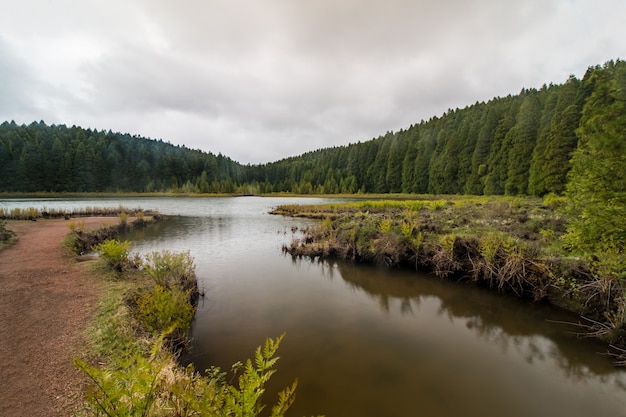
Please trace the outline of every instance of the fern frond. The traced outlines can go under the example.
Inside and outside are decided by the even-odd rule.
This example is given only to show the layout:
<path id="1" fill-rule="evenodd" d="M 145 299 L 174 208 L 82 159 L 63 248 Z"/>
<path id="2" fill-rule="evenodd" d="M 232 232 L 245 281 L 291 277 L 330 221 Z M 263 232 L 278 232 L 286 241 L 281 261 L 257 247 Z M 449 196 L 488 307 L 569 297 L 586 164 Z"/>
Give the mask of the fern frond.
<path id="1" fill-rule="evenodd" d="M 295 392 L 297 385 L 297 379 L 291 386 L 286 388 L 278 393 L 278 403 L 272 408 L 272 412 L 271 417 L 283 417 L 285 413 L 291 406 L 295 400 Z"/>

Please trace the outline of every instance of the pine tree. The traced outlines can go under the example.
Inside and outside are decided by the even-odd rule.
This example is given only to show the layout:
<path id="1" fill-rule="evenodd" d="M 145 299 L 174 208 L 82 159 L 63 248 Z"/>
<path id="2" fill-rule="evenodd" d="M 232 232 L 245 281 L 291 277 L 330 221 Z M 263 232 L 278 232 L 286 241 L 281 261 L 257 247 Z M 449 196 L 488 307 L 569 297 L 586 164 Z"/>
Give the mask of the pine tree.
<path id="1" fill-rule="evenodd" d="M 530 164 L 529 171 L 528 190 L 530 195 L 537 196 L 541 196 L 547 193 L 545 185 L 545 180 L 546 150 L 550 135 L 550 128 L 557 104 L 559 96 L 558 92 L 561 86 L 552 86 L 548 87 L 544 84 L 542 90 L 546 92 L 546 96 L 539 124 L 537 138 Z"/>
<path id="2" fill-rule="evenodd" d="M 563 93 L 559 95 L 556 112 L 550 129 L 550 140 L 546 148 L 545 185 L 547 192 L 560 194 L 564 192 L 570 166 L 569 162 L 578 142 L 576 131 L 580 123 L 582 104 L 585 97 L 580 87 L 582 82 L 571 76 L 563 87 Z"/>
<path id="3" fill-rule="evenodd" d="M 504 194 L 508 165 L 509 150 L 511 146 L 511 136 L 510 131 L 515 124 L 516 115 L 519 108 L 519 99 L 507 97 L 505 106 L 506 106 L 495 130 L 493 139 L 487 162 L 487 174 L 483 177 L 484 185 L 484 194 L 489 195 L 499 195 Z"/>
<path id="4" fill-rule="evenodd" d="M 623 259 L 626 243 L 626 63 L 621 61 L 607 63 L 602 69 L 596 69 L 586 82 L 594 85 L 593 92 L 584 105 L 580 127 L 577 132 L 579 136 L 578 146 L 572 158 L 572 166 L 566 191 L 569 203 L 570 222 L 565 240 L 571 248 L 604 256 L 607 252 L 620 253 Z"/>
<path id="5" fill-rule="evenodd" d="M 415 173 L 414 166 L 417 155 L 417 151 L 416 144 L 414 138 L 411 138 L 405 155 L 402 164 L 402 193 L 411 193 L 415 192 L 414 185 L 415 177 Z"/>
<path id="6" fill-rule="evenodd" d="M 417 156 L 415 160 L 414 175 L 414 181 L 413 190 L 417 193 L 429 193 L 429 183 L 430 163 L 436 146 L 435 127 L 430 125 L 425 125 L 420 128 L 419 138 L 417 146 Z"/>
<path id="7" fill-rule="evenodd" d="M 508 165 L 507 172 L 507 178 L 505 184 L 505 194 L 510 195 L 528 194 L 528 178 L 531 158 L 536 141 L 542 106 L 538 92 L 533 90 L 525 94 L 518 113 L 516 123 L 507 136 L 510 142 L 509 154 L 507 160 Z"/>
<path id="8" fill-rule="evenodd" d="M 500 115 L 500 106 L 498 102 L 493 101 L 488 104 L 487 109 L 483 112 L 479 123 L 480 127 L 474 148 L 472 152 L 471 161 L 471 170 L 465 185 L 465 193 L 477 195 L 482 195 L 484 189 L 483 178 L 487 172 L 487 162 L 494 134 Z"/>
<path id="9" fill-rule="evenodd" d="M 406 151 L 400 139 L 401 132 L 392 136 L 389 150 L 389 154 L 387 162 L 387 170 L 386 179 L 387 191 L 393 193 L 397 193 L 402 191 L 402 164 Z"/>

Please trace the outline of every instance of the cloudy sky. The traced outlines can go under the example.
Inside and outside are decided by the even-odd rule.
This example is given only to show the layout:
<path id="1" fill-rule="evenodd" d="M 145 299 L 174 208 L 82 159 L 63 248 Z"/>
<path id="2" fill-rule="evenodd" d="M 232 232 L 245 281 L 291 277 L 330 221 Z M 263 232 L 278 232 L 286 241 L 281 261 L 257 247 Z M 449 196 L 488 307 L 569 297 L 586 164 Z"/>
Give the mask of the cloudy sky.
<path id="1" fill-rule="evenodd" d="M 242 163 L 263 163 L 321 148 L 369 140 L 455 108 L 552 82 L 563 83 L 571 73 L 581 78 L 588 67 L 613 59 L 626 59 L 626 1 L 620 0 L 130 0 L 3 0 L 0 18 L 0 122 L 13 120 L 19 124 L 38 121 L 129 133 L 222 154 Z"/>

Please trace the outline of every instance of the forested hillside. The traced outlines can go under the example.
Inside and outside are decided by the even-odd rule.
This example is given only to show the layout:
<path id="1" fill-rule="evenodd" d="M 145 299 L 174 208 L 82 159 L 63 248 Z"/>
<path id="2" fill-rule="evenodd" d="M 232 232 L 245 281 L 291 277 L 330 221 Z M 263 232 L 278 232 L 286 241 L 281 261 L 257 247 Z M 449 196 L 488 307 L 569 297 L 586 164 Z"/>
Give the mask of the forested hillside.
<path id="1" fill-rule="evenodd" d="M 190 192 L 235 192 L 235 183 L 244 183 L 245 171 L 241 165 L 225 157 L 177 146 L 167 143 L 124 134 L 55 125 L 49 127 L 43 122 L 34 122 L 27 126 L 4 122 L 0 127 L 0 191 L 21 192 L 49 191 L 56 192 L 102 192 L 106 191 L 121 192 L 181 191 Z"/>
<path id="2" fill-rule="evenodd" d="M 42 122 L 19 126 L 6 122 L 0 125 L 0 191 L 156 191 L 197 192 L 394 193 L 545 195 L 564 192 L 572 154 L 578 144 L 578 133 L 583 111 L 591 112 L 590 107 L 604 105 L 588 99 L 595 90 L 606 88 L 610 82 L 626 88 L 620 76 L 626 63 L 620 60 L 589 68 L 581 81 L 573 76 L 562 84 L 545 85 L 540 89 L 523 89 L 519 94 L 477 103 L 462 109 L 449 110 L 443 115 L 365 142 L 314 151 L 299 156 L 261 165 L 244 166 L 225 157 L 134 136 L 63 126 L 47 126 Z"/>
<path id="3" fill-rule="evenodd" d="M 561 193 L 564 189 L 571 155 L 577 144 L 576 129 L 579 123 L 584 101 L 594 87 L 587 75 L 581 82 L 572 76 L 565 84 L 545 86 L 539 90 L 523 90 L 519 95 L 496 98 L 486 103 L 477 103 L 464 109 L 450 110 L 441 117 L 435 117 L 397 132 L 392 132 L 371 141 L 348 146 L 321 150 L 260 167 L 256 179 L 261 183 L 264 178 L 278 190 L 290 190 L 301 192 L 353 193 L 358 191 L 375 193 L 490 194 L 523 194 L 542 195 L 549 192 Z"/>

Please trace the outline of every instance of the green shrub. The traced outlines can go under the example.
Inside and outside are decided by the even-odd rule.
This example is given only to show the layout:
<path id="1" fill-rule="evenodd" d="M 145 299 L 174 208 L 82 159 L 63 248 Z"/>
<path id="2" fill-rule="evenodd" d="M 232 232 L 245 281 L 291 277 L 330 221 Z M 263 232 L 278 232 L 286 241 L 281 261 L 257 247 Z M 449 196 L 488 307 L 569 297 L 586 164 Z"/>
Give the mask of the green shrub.
<path id="1" fill-rule="evenodd" d="M 415 238 L 409 239 L 409 243 L 414 251 L 416 252 L 414 253 L 419 253 L 424 243 L 424 237 L 423 233 L 419 232 Z"/>
<path id="2" fill-rule="evenodd" d="M 392 219 L 388 218 L 380 220 L 379 224 L 379 229 L 382 234 L 386 234 L 390 232 L 392 225 Z"/>
<path id="3" fill-rule="evenodd" d="M 92 248 L 107 262 L 107 264 L 117 272 L 121 272 L 128 263 L 128 258 L 129 254 L 128 249 L 130 245 L 129 241 L 122 242 L 116 239 L 108 239 Z"/>
<path id="4" fill-rule="evenodd" d="M 253 417 L 259 416 L 266 406 L 262 402 L 265 386 L 275 372 L 274 366 L 278 360 L 276 353 L 283 336 L 273 340 L 268 338 L 263 347 L 258 347 L 252 360 L 247 360 L 244 364 L 237 362 L 232 369 L 237 373 L 241 372 L 236 385 L 231 385 L 225 381 L 225 373 L 218 368 L 209 369 L 207 376 L 202 376 L 190 368 L 183 370 L 176 365 L 170 356 L 164 355 L 161 349 L 162 337 L 158 340 L 150 356 L 146 356 L 134 353 L 118 361 L 112 369 L 92 366 L 83 361 L 76 360 L 77 366 L 90 377 L 92 384 L 87 394 L 88 405 L 95 414 L 117 417 L 146 416 L 198 416 Z M 278 400 L 271 410 L 270 417 L 283 417 L 295 399 L 296 382 L 278 393 Z"/>
<path id="5" fill-rule="evenodd" d="M 164 359 L 153 357 L 149 358 L 139 354 L 134 354 L 124 359 L 120 359 L 114 369 L 110 369 L 90 365 L 84 361 L 75 360 L 76 366 L 88 375 L 92 383 L 88 388 L 86 397 L 90 413 L 97 416 L 104 415 L 111 417 L 126 417 L 155 415 L 153 405 L 158 395 L 158 384 L 161 372 L 165 366 Z"/>
<path id="6" fill-rule="evenodd" d="M 167 288 L 156 284 L 153 288 L 143 290 L 135 299 L 140 318 L 150 331 L 157 334 L 168 331 L 175 332 L 184 332 L 189 328 L 195 312 L 195 308 L 189 301 L 189 295 L 188 291 L 184 291 L 178 287 Z"/>
<path id="7" fill-rule="evenodd" d="M 457 235 L 453 234 L 447 234 L 439 237 L 439 242 L 442 248 L 449 256 L 453 256 L 454 252 L 454 245 L 457 239 Z"/>
<path id="8" fill-rule="evenodd" d="M 490 232 L 481 237 L 479 247 L 479 251 L 484 260 L 489 264 L 492 264 L 497 261 L 498 256 L 516 256 L 521 254 L 525 251 L 525 247 L 521 242 L 506 234 L 497 232 Z"/>
<path id="9" fill-rule="evenodd" d="M 556 195 L 555 193 L 550 193 L 546 195 L 545 195 L 543 199 L 543 205 L 550 208 L 554 209 L 558 209 L 563 207 L 567 204 L 567 200 L 565 197 Z"/>
<path id="10" fill-rule="evenodd" d="M 153 280 L 156 285 L 171 287 L 178 285 L 188 290 L 192 282 L 194 287 L 196 280 L 195 269 L 193 259 L 188 251 L 184 252 L 173 252 L 165 250 L 161 252 L 153 252 L 145 256 L 145 261 L 141 264 Z"/>
<path id="11" fill-rule="evenodd" d="M 322 230 L 327 231 L 333 230 L 332 229 L 332 221 L 331 217 L 324 217 L 324 218 L 321 223 L 321 226 Z"/>
<path id="12" fill-rule="evenodd" d="M 68 226 L 70 229 L 72 233 L 77 233 L 81 232 L 85 230 L 85 221 L 83 220 L 77 223 L 76 222 L 75 220 L 70 220 L 68 224 Z"/>
<path id="13" fill-rule="evenodd" d="M 411 239 L 415 230 L 417 227 L 417 222 L 413 220 L 410 220 L 405 218 L 400 225 L 401 229 L 402 236 L 407 239 Z"/>

